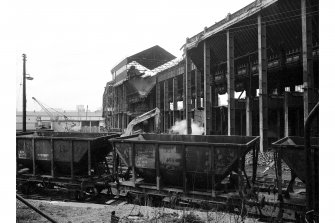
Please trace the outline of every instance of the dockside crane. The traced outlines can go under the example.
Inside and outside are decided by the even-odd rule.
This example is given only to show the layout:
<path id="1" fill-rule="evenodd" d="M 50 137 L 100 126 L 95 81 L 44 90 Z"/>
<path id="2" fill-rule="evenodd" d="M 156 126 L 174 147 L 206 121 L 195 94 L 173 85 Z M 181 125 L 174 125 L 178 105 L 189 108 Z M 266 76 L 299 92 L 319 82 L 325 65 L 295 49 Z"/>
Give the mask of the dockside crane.
<path id="1" fill-rule="evenodd" d="M 53 109 L 57 114 L 58 112 L 59 116 L 63 117 L 66 123 L 66 127 L 65 128 L 60 125 L 55 125 L 59 120 L 58 121 L 58 116 L 55 117 L 46 107 L 45 105 L 44 105 L 34 97 L 31 98 L 47 113 L 50 118 L 51 123 L 51 127 L 54 131 L 58 131 L 62 132 L 66 131 L 66 132 L 70 131 L 71 126 L 69 129 L 68 124 L 69 118 L 65 115 L 61 113 L 54 109 Z"/>

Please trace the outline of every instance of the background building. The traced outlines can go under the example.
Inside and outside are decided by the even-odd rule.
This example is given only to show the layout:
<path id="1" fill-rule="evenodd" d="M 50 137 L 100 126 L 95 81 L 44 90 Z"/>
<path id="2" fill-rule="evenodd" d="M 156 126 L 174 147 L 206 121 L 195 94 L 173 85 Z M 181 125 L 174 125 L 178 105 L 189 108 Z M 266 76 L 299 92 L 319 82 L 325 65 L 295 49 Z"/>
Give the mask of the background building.
<path id="1" fill-rule="evenodd" d="M 166 133 L 176 120 L 186 119 L 187 132 L 191 135 L 191 120 L 200 119 L 206 134 L 244 135 L 249 136 L 258 134 L 261 138 L 261 149 L 267 148 L 274 140 L 290 135 L 303 136 L 304 123 L 310 111 L 319 100 L 319 0 L 256 0 L 233 14 L 229 14 L 222 20 L 207 28 L 192 37 L 187 39 L 184 48 L 184 58 L 176 59 L 161 69 L 154 72 L 149 70 L 160 64 L 155 64 L 151 66 L 141 63 L 149 62 L 142 52 L 133 56 L 123 61 L 112 70 L 112 81 L 106 84 L 104 98 L 104 116 L 112 128 L 125 128 L 127 124 L 134 117 L 157 106 L 161 111 L 161 130 Z M 318 120 L 314 123 L 313 134 L 318 136 Z M 168 57 L 160 57 L 161 62 L 173 59 L 171 55 L 163 54 Z M 143 52 L 160 51 L 163 50 L 157 46 Z"/>
<path id="2" fill-rule="evenodd" d="M 156 107 L 156 89 L 154 88 L 156 83 L 155 74 L 166 66 L 170 60 L 176 59 L 174 56 L 159 46 L 152 47 L 127 58 L 123 60 L 111 70 L 112 78 L 106 85 L 103 97 L 103 115 L 106 119 L 106 126 L 110 129 L 125 129 L 130 121 L 135 117 Z M 148 122 L 144 122 L 145 126 L 141 126 L 147 131 L 153 131 L 154 125 L 153 121 L 151 120 Z"/>

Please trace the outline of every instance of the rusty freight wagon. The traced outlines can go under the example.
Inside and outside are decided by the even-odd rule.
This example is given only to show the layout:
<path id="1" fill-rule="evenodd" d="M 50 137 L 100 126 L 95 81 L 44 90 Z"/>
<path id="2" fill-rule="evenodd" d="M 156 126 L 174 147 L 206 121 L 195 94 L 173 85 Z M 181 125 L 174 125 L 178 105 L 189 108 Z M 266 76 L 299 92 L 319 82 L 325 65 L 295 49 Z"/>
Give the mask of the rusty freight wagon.
<path id="1" fill-rule="evenodd" d="M 305 138 L 296 136 L 288 136 L 290 137 L 285 137 L 277 141 L 272 144 L 276 151 L 275 155 L 277 166 L 277 172 L 278 182 L 282 182 L 282 161 L 284 161 L 291 170 L 291 180 L 287 188 L 281 188 L 283 187 L 281 183 L 278 183 L 279 197 L 283 197 L 283 205 L 290 203 L 298 203 L 304 206 L 308 207 L 307 203 L 308 196 L 312 201 L 313 212 L 312 210 L 311 214 L 318 215 L 319 203 L 319 137 L 314 137 L 310 138 L 311 159 L 310 162 L 306 162 L 306 155 Z M 299 190 L 295 191 L 293 189 L 294 181 L 297 176 L 306 186 L 306 192 L 300 194 Z M 309 190 L 307 187 L 306 183 L 310 183 L 311 187 Z M 310 171 L 309 173 L 307 165 L 310 165 Z M 308 212 L 307 213 L 311 211 L 307 209 L 302 211 Z"/>
<path id="2" fill-rule="evenodd" d="M 109 140 L 113 146 L 115 157 L 120 157 L 115 162 L 115 168 L 121 163 L 125 163 L 128 168 L 128 172 L 132 171 L 132 177 L 124 177 L 128 174 L 121 174 L 116 187 L 125 189 L 121 193 L 126 191 L 135 192 L 141 192 L 157 194 L 165 194 L 173 191 L 178 194 L 187 195 L 191 194 L 200 196 L 219 197 L 220 193 L 226 192 L 228 188 L 224 184 L 224 180 L 232 176 L 233 171 L 240 174 L 244 168 L 244 157 L 248 152 L 253 151 L 254 159 L 253 171 L 254 179 L 257 169 L 257 159 L 259 144 L 259 137 L 237 136 L 225 136 L 221 135 L 211 136 L 189 135 L 140 134 L 127 137 L 114 138 Z M 120 169 L 114 168 L 115 175 L 120 174 Z M 236 191 L 239 185 L 233 185 Z M 122 175 L 124 180 L 120 180 Z"/>
<path id="3" fill-rule="evenodd" d="M 19 185 L 24 185 L 30 187 L 40 183 L 51 185 L 59 185 L 72 188 L 78 186 L 83 190 L 89 187 L 95 187 L 96 183 L 108 178 L 108 169 L 106 161 L 106 157 L 111 149 L 107 140 L 120 134 L 94 133 L 51 132 L 34 132 L 34 133 L 22 135 L 17 135 L 16 140 L 17 181 Z"/>

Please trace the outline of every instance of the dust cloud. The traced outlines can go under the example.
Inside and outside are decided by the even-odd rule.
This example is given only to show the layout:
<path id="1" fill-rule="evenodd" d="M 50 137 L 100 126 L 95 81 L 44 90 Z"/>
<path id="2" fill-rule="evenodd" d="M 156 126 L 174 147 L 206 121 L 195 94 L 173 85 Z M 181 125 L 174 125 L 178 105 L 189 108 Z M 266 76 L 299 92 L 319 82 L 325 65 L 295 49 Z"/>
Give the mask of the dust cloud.
<path id="1" fill-rule="evenodd" d="M 182 120 L 180 121 L 176 121 L 174 127 L 173 125 L 169 131 L 169 133 L 174 134 L 188 135 L 187 134 L 186 120 Z M 193 118 L 191 121 L 191 128 L 192 132 L 191 135 L 203 135 L 204 133 L 204 128 L 202 127 L 197 123 L 193 121 Z"/>

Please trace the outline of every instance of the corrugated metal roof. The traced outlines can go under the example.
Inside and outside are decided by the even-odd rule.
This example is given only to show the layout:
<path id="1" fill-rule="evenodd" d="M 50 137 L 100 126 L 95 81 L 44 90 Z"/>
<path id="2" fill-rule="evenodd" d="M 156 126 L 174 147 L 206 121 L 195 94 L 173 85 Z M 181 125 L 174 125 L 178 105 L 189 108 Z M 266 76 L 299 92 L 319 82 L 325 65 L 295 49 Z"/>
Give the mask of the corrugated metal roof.
<path id="1" fill-rule="evenodd" d="M 161 72 L 174 66 L 180 63 L 184 58 L 180 57 L 181 58 L 176 58 L 156 68 L 142 76 L 143 78 L 146 77 L 150 76 L 154 76 Z"/>

